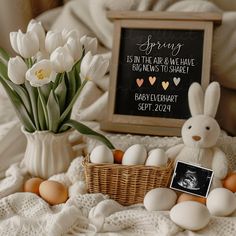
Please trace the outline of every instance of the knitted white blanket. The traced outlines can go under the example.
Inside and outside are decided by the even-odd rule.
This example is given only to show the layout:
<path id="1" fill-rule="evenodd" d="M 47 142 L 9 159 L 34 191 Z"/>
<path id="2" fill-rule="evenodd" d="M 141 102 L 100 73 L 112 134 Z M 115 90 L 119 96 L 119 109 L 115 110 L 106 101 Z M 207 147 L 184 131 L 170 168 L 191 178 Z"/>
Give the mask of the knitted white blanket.
<path id="1" fill-rule="evenodd" d="M 80 157 L 74 160 L 66 173 L 51 177 L 53 179 L 60 181 L 68 186 L 70 191 L 70 199 L 64 204 L 51 207 L 39 197 L 33 194 L 20 192 L 24 181 L 28 177 L 26 172 L 20 163 L 23 157 L 25 146 L 25 140 L 20 131 L 20 125 L 7 99 L 0 94 L 0 202 L 0 236 L 10 236 L 17 235 L 28 236 L 43 235 L 47 236 L 70 235 L 173 235 L 183 236 L 202 235 L 230 236 L 236 233 L 236 214 L 230 217 L 212 217 L 208 226 L 204 229 L 195 233 L 181 229 L 170 220 L 168 212 L 147 212 L 142 205 L 123 207 L 101 194 L 89 194 L 81 195 L 76 192 L 76 183 L 83 184 L 84 178 Z M 236 10 L 236 6 L 229 0 L 222 1 L 218 0 L 211 1 L 218 4 L 218 7 L 207 1 L 195 0 L 180 1 L 176 0 L 129 0 L 125 1 L 109 0 L 78 0 L 70 3 L 62 10 L 56 21 L 52 21 L 52 18 L 44 18 L 44 22 L 50 27 L 59 29 L 68 26 L 78 28 L 81 32 L 96 36 L 103 45 L 99 50 L 108 52 L 111 47 L 111 38 L 112 24 L 105 18 L 106 9 L 119 10 L 167 10 L 222 11 L 218 8 Z M 219 27 L 215 32 L 215 36 L 213 66 L 219 77 L 224 78 L 235 78 L 236 64 L 235 54 L 232 53 L 236 47 L 234 30 L 235 25 L 236 13 L 225 12 L 223 19 L 226 27 Z M 88 121 L 89 120 L 102 119 L 107 100 L 108 76 L 100 81 L 95 81 L 96 85 L 88 83 L 74 110 L 75 117 Z M 157 147 L 165 149 L 182 141 L 179 137 L 165 138 L 133 135 L 105 134 L 114 143 L 117 148 L 125 149 L 135 143 L 142 143 L 149 149 Z M 219 142 L 219 146 L 226 153 L 231 165 L 232 169 L 236 169 L 236 139 L 222 133 Z M 97 143 L 90 139 L 85 143 L 81 136 L 75 134 L 70 138 L 79 157 L 82 149 L 91 150 Z M 225 45 L 225 34 L 229 43 Z M 97 127 L 97 123 L 92 123 L 91 126 Z M 229 63 L 224 64 L 225 57 Z M 91 94 L 94 95 L 91 100 Z"/>
<path id="2" fill-rule="evenodd" d="M 109 208 L 113 206 L 114 202 L 107 200 L 105 196 L 100 194 L 80 195 L 75 196 L 69 199 L 66 204 L 59 205 L 55 207 L 50 207 L 41 199 L 33 194 L 27 193 L 16 193 L 4 199 L 0 203 L 0 216 L 2 220 L 0 227 L 0 235 L 8 236 L 21 235 L 41 235 L 48 235 L 52 236 L 67 235 L 108 235 L 105 233 L 98 233 L 95 225 L 91 223 L 88 219 L 89 212 L 105 202 Z M 134 206 L 136 207 L 125 208 L 106 217 L 102 213 L 97 217 L 98 221 L 103 223 L 101 231 L 117 232 L 109 235 L 174 235 L 216 235 L 214 236 L 234 235 L 235 230 L 236 218 L 212 218 L 208 227 L 200 232 L 196 233 L 186 231 L 182 233 L 182 229 L 178 227 L 170 220 L 168 212 L 148 212 L 141 206 Z"/>
<path id="3" fill-rule="evenodd" d="M 41 198 L 34 194 L 20 192 L 24 181 L 28 177 L 26 171 L 20 166 L 19 162 L 12 164 L 6 172 L 6 177 L 0 181 L 0 213 L 0 236 L 7 236 L 20 235 L 25 236 L 48 235 L 52 236 L 65 235 L 158 235 L 162 236 L 169 235 L 207 235 L 232 236 L 236 230 L 236 211 L 235 216 L 227 217 L 213 217 L 206 228 L 196 233 L 188 231 L 184 231 L 170 220 L 168 212 L 149 212 L 145 210 L 142 204 L 128 207 L 124 207 L 111 200 L 107 200 L 108 197 L 101 194 L 87 194 L 81 195 L 76 190 L 76 185 L 84 183 L 84 170 L 82 164 L 83 157 L 81 155 L 72 162 L 67 172 L 53 176 L 50 179 L 56 180 L 68 186 L 70 199 L 64 204 L 51 207 Z M 166 148 L 181 142 L 181 138 L 174 137 L 170 138 L 165 138 L 133 135 L 107 134 L 107 137 L 118 147 L 124 149 L 135 143 L 143 143 L 149 150 L 155 147 Z M 228 136 L 223 132 L 219 141 L 219 146 L 224 149 L 232 165 L 236 166 L 235 156 L 236 150 L 236 139 Z M 74 133 L 70 139 L 78 153 L 85 147 L 83 141 L 79 135 Z M 12 134 L 7 138 L 14 140 L 13 125 L 17 135 L 16 124 L 12 123 L 11 128 L 3 130 L 2 137 L 7 137 L 7 132 Z M 86 147 L 89 152 L 96 144 L 95 140 L 87 139 Z M 96 129 L 99 124 L 91 122 L 90 126 Z M 0 162 L 4 164 L 4 159 L 0 157 Z M 110 234 L 105 233 L 110 231 Z"/>
<path id="4" fill-rule="evenodd" d="M 71 163 L 67 173 L 59 174 L 50 178 L 69 185 L 70 198 L 66 203 L 51 207 L 43 200 L 35 194 L 19 192 L 8 196 L 0 200 L 0 235 L 5 236 L 21 235 L 26 236 L 47 235 L 51 236 L 66 235 L 108 235 L 104 232 L 115 232 L 109 235 L 158 235 L 162 236 L 169 235 L 187 235 L 232 236 L 236 231 L 236 216 L 226 217 L 212 217 L 208 226 L 204 229 L 196 233 L 188 231 L 184 231 L 170 220 L 169 212 L 149 212 L 145 210 L 142 204 L 132 206 L 128 207 L 124 207 L 112 200 L 108 200 L 108 196 L 100 194 L 79 194 L 72 190 L 74 185 L 80 181 L 84 181 L 83 169 L 81 165 L 82 157 L 79 157 Z M 15 165 L 11 169 L 12 174 L 18 177 L 23 177 L 22 171 Z"/>

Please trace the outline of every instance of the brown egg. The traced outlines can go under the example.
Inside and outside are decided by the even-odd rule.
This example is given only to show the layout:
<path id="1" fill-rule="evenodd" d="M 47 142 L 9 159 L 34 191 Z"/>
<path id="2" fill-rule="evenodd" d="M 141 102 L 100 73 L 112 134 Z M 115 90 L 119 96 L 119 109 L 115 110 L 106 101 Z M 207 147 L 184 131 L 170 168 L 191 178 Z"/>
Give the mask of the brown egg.
<path id="1" fill-rule="evenodd" d="M 192 195 L 191 194 L 183 193 L 179 196 L 179 197 L 177 201 L 177 203 L 178 203 L 186 201 L 194 201 L 204 204 L 206 204 L 206 198 L 201 197 Z"/>
<path id="2" fill-rule="evenodd" d="M 233 192 L 236 192 L 236 173 L 231 173 L 227 175 L 227 176 L 223 181 L 223 187 L 228 189 L 229 190 Z"/>
<path id="3" fill-rule="evenodd" d="M 41 197 L 47 202 L 52 205 L 60 204 L 66 202 L 66 201 L 68 198 L 68 189 L 62 184 L 58 182 L 50 180 L 48 180 L 43 182 L 42 182 L 39 187 L 39 192 Z"/>
<path id="4" fill-rule="evenodd" d="M 39 195 L 39 187 L 40 185 L 44 180 L 40 178 L 32 178 L 28 180 L 24 183 L 24 189 L 23 187 L 24 192 L 29 192 L 34 193 L 38 195 Z"/>
<path id="5" fill-rule="evenodd" d="M 118 164 L 121 164 L 122 162 L 122 160 L 124 153 L 122 150 L 115 149 L 114 151 L 113 149 L 114 162 Z"/>

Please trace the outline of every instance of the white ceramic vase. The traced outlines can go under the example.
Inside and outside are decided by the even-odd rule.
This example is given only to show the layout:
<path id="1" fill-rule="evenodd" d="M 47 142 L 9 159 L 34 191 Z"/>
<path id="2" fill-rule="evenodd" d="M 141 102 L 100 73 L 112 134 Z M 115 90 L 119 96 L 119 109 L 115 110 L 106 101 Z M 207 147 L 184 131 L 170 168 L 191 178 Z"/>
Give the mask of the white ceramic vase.
<path id="1" fill-rule="evenodd" d="M 74 153 L 71 145 L 69 142 L 68 138 L 70 131 L 65 132 L 63 133 L 55 134 L 49 131 L 36 131 L 33 133 L 26 132 L 22 127 L 22 132 L 26 135 L 27 141 L 27 145 L 25 154 L 24 159 L 24 164 L 31 175 L 36 177 L 40 177 L 47 180 L 51 176 L 63 172 L 67 170 L 71 162 L 74 157 Z"/>

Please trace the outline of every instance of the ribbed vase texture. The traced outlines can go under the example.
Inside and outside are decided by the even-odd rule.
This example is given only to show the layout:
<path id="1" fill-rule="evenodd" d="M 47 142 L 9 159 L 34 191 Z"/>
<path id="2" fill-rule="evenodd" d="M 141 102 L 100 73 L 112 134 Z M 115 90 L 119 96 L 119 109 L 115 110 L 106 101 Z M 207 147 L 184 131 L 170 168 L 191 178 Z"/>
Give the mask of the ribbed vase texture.
<path id="1" fill-rule="evenodd" d="M 37 131 L 33 133 L 29 133 L 22 129 L 23 133 L 26 135 L 27 141 L 27 145 L 25 154 L 24 159 L 24 163 L 28 171 L 32 176 L 39 177 L 46 179 L 53 175 L 64 172 L 67 170 L 74 156 L 74 153 L 71 145 L 68 139 L 70 132 L 66 132 L 58 134 L 55 134 L 49 131 Z"/>

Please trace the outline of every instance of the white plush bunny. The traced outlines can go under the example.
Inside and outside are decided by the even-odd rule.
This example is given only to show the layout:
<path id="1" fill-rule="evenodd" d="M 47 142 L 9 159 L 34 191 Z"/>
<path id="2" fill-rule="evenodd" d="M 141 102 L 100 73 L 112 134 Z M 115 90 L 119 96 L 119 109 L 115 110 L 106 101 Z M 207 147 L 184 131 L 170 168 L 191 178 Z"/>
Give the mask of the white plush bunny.
<path id="1" fill-rule="evenodd" d="M 166 153 L 169 158 L 177 158 L 175 159 L 199 165 L 208 168 L 213 169 L 215 178 L 219 180 L 224 178 L 227 174 L 228 170 L 228 165 L 226 157 L 223 151 L 214 145 L 216 145 L 218 138 L 220 134 L 220 128 L 217 122 L 214 118 L 216 114 L 219 102 L 220 96 L 220 85 L 216 82 L 212 82 L 207 88 L 205 94 L 205 98 L 201 87 L 199 83 L 194 83 L 190 86 L 188 94 L 189 104 L 190 110 L 192 117 L 187 120 L 184 124 L 182 128 L 182 136 L 184 144 L 180 144 L 168 149 Z"/>

